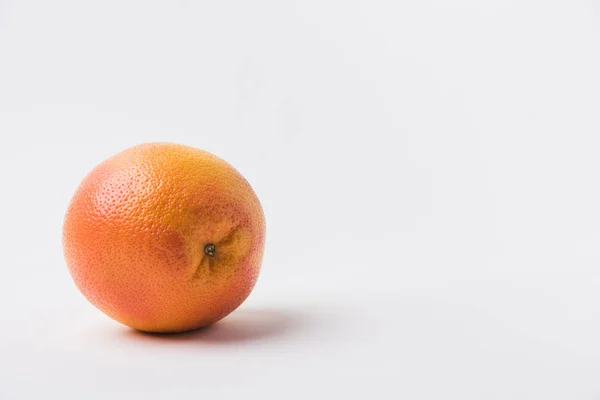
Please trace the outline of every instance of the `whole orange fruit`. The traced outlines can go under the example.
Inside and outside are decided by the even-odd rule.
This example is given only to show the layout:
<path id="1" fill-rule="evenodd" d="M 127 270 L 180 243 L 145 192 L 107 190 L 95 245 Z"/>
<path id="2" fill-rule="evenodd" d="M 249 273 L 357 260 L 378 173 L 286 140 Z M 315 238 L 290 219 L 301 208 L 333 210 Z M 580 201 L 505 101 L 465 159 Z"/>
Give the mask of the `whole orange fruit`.
<path id="1" fill-rule="evenodd" d="M 182 145 L 163 143 L 149 143 L 130 148 L 103 162 L 90 172 L 78 188 L 67 210 L 63 231 L 64 254 L 71 274 L 78 288 L 90 302 L 110 317 L 137 330 L 156 332 L 179 332 L 194 329 L 214 323 L 232 312 L 247 298 L 254 286 L 259 273 L 265 241 L 265 220 L 260 202 L 248 182 L 227 162 L 205 151 Z"/>

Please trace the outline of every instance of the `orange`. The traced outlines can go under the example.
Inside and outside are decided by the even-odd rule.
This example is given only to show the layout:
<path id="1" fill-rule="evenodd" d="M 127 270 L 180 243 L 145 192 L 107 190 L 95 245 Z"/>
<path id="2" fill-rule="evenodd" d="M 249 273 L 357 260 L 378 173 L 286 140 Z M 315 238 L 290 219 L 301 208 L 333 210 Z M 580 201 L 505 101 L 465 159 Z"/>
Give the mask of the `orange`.
<path id="1" fill-rule="evenodd" d="M 137 330 L 156 332 L 178 332 L 195 329 L 218 321 L 237 308 L 250 295 L 259 274 L 265 239 L 265 220 L 260 202 L 248 182 L 227 162 L 205 151 L 182 145 L 163 143 L 149 143 L 130 148 L 101 163 L 83 180 L 73 197 L 66 213 L 63 230 L 63 245 L 66 262 L 77 287 L 91 303 L 110 317 Z"/>

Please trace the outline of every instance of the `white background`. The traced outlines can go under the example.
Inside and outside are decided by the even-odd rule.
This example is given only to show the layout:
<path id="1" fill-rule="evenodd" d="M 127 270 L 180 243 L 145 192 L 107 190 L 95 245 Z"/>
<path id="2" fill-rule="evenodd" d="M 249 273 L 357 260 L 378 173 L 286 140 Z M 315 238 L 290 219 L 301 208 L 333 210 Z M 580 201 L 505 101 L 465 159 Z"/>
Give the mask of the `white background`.
<path id="1" fill-rule="evenodd" d="M 532 1 L 253 0 L 71 1 L 0 0 L 0 250 L 0 399 L 43 398 L 104 399 L 267 399 L 600 399 L 600 4 L 594 0 Z M 163 337 L 139 334 L 109 319 L 86 302 L 68 276 L 61 249 L 62 218 L 71 195 L 90 169 L 107 157 L 130 146 L 147 141 L 175 141 L 209 150 L 232 163 L 253 185 L 265 208 L 268 230 L 263 271 L 253 294 L 240 309 L 213 327 L 189 335 Z"/>

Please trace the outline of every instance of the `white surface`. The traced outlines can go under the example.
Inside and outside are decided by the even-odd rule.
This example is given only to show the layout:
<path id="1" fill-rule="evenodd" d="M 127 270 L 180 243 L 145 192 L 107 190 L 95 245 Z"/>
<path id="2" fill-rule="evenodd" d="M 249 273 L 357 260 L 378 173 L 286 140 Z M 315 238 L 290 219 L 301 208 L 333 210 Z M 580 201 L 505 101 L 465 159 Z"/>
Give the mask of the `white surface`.
<path id="1" fill-rule="evenodd" d="M 2 219 L 0 240 L 3 258 L 0 283 L 0 399 L 41 398 L 106 399 L 222 398 L 493 399 L 600 399 L 600 113 L 600 6 L 594 1 L 298 1 L 0 1 L 0 170 Z M 61 254 L 61 223 L 67 203 L 83 176 L 97 163 L 132 144 L 158 140 L 184 143 L 209 150 L 229 161 L 248 178 L 264 204 L 268 226 L 267 251 L 259 284 L 242 308 L 211 329 L 177 338 L 137 334 L 106 318 L 87 303 L 72 284 Z"/>

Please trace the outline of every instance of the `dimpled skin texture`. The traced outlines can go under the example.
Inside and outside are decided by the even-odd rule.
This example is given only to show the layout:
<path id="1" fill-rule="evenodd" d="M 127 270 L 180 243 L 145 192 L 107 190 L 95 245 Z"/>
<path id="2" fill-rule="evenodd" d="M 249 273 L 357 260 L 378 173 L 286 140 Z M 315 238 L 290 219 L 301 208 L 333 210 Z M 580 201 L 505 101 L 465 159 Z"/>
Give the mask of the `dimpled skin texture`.
<path id="1" fill-rule="evenodd" d="M 182 145 L 163 143 L 149 143 L 128 149 L 103 162 L 90 172 L 76 191 L 66 213 L 63 230 L 63 246 L 68 268 L 78 288 L 91 303 L 115 320 L 139 330 L 153 332 L 178 332 L 195 329 L 218 321 L 237 308 L 249 295 L 258 277 L 265 241 L 265 219 L 260 203 L 248 182 L 228 163 L 205 151 Z M 215 244 L 214 256 L 206 255 L 204 249 L 207 244 Z"/>

